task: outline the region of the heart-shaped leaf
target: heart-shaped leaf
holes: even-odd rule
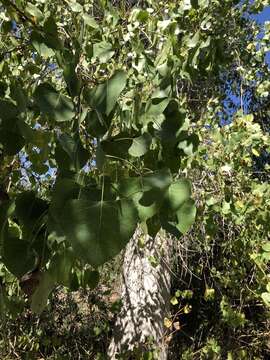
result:
[[[90,201],[83,199],[78,200],[72,200],[68,202],[64,208],[61,220],[66,237],[70,242],[74,250],[76,256],[83,259],[94,267],[101,265],[111,258],[119,253],[124,247],[132,236],[136,228],[137,222],[137,214],[132,201],[125,200],[119,201]]]

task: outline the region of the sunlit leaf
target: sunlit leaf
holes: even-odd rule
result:
[[[137,138],[135,138],[132,140],[132,144],[130,148],[128,150],[129,154],[135,157],[139,157],[142,156],[148,151],[151,144],[152,139],[150,135],[151,134],[145,133],[143,135]]]
[[[185,234],[191,227],[195,221],[196,215],[196,208],[194,200],[189,200],[185,201],[181,206],[177,212],[177,216],[178,220],[177,227],[180,230],[182,234]]]

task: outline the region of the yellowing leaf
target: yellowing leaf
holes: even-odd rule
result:
[[[186,305],[183,309],[184,314],[189,314],[192,310],[192,306],[190,305]]]
[[[169,319],[166,317],[164,319],[164,325],[166,328],[170,328],[172,326],[173,322]]]
[[[174,297],[176,296],[172,297],[170,301],[172,305],[177,305],[178,303],[178,301],[176,297]]]
[[[252,150],[253,155],[255,155],[257,157],[261,156],[260,155],[258,151],[254,148]]]

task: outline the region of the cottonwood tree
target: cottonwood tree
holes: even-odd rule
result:
[[[123,304],[109,349],[109,357],[149,354],[164,360],[167,356],[164,318],[169,310],[170,278],[170,263],[174,241],[181,241],[181,236],[189,231],[196,218],[196,207],[192,195],[192,183],[186,176],[188,167],[197,165],[192,161],[200,140],[196,132],[196,125],[203,116],[216,116],[221,109],[226,83],[224,75],[234,68],[242,81],[246,64],[251,70],[257,29],[246,17],[246,12],[251,10],[247,2],[195,0],[181,1],[144,1],[128,6],[107,1],[27,1],[3,0],[1,9],[0,124],[1,166],[4,171],[0,218],[1,260],[8,270],[20,280],[25,292],[31,297],[31,310],[41,313],[53,288],[60,284],[75,290],[82,282],[97,283],[99,268],[126,248],[123,269]],[[21,183],[21,158],[27,158],[27,165],[23,170],[29,189],[25,190]],[[264,5],[264,1],[257,1],[252,7],[257,10]],[[256,61],[261,64],[264,49]],[[250,73],[252,83],[256,74]],[[56,171],[56,178],[51,176],[52,171]]]

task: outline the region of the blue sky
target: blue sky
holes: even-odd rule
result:
[[[268,6],[264,8],[264,9],[261,13],[254,15],[252,15],[252,18],[254,18],[258,24],[259,24],[263,27],[264,22],[266,21],[270,21],[270,6]],[[270,53],[268,53],[266,57],[266,62],[270,64]]]
[[[266,21],[270,21],[270,6],[266,6],[268,7],[265,7],[263,11],[260,13],[252,16],[258,23],[262,24]]]
[[[240,107],[240,96],[236,93],[234,93],[228,92],[227,96],[230,101],[225,100],[223,106],[224,104],[225,113],[227,114],[228,118],[224,119],[224,112],[220,113],[220,119],[221,117],[220,123],[221,125],[225,125],[231,122],[234,114]],[[264,8],[264,9],[261,13],[252,15],[251,16],[257,23],[261,25],[262,31],[263,33],[263,26],[265,21],[270,21],[270,6],[268,6]],[[266,61],[269,65],[270,67],[270,51],[266,56]],[[246,98],[244,101],[244,111],[247,111],[247,107],[248,103]],[[234,107],[230,108],[229,109],[230,102],[231,101]]]

